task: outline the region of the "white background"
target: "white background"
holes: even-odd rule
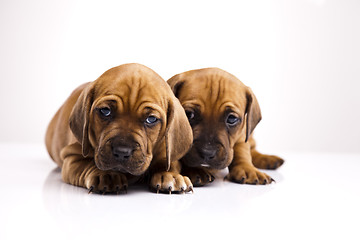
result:
[[[125,63],[138,62],[152,68],[166,80],[177,73],[202,67],[219,67],[235,75],[254,90],[262,109],[263,119],[255,132],[260,150],[272,153],[307,151],[328,152],[360,152],[360,93],[360,1],[307,0],[301,1],[100,1],[55,1],[37,0],[33,1],[1,0],[0,5],[0,142],[42,143],[48,122],[73,89],[82,83],[94,80],[109,68]]]
[[[287,239],[360,239],[359,225],[360,179],[360,0],[311,0],[187,1],[134,1],[98,1],[0,0],[0,239],[148,239]],[[277,154],[285,158],[285,164],[277,171],[266,171],[277,183],[264,186],[241,185],[222,180],[226,173],[226,168],[209,187],[195,188],[195,194],[151,194],[146,185],[130,186],[127,194],[111,195],[87,194],[87,190],[62,182],[60,171],[47,154],[43,141],[47,125],[54,114],[75,87],[85,82],[94,80],[109,68],[128,62],[142,63],[159,73],[165,80],[180,72],[203,67],[219,67],[235,75],[253,89],[262,107],[263,120],[255,130],[260,151]]]

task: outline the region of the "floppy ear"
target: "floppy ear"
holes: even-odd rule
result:
[[[89,122],[89,117],[90,111],[93,101],[94,92],[92,82],[84,88],[76,102],[71,112],[69,120],[70,128],[77,140],[81,143],[82,147],[82,153],[85,158],[89,154],[90,146],[89,138],[88,134]]]
[[[179,74],[176,75],[170,78],[167,82],[169,85],[175,96],[178,97],[178,94],[180,90],[184,83],[184,80],[180,80],[180,78]]]
[[[170,168],[170,164],[172,161],[176,161],[183,157],[191,147],[193,140],[193,136],[191,127],[186,116],[185,112],[177,98],[173,98],[175,99],[169,101],[167,113],[167,124],[165,136],[166,149],[167,169],[168,171]]]
[[[246,93],[247,103],[245,114],[246,114],[246,137],[245,141],[246,143],[251,134],[256,126],[260,121],[262,117],[260,107],[257,100],[255,96],[250,88],[248,88]]]

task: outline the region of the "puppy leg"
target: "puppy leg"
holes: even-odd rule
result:
[[[180,174],[181,166],[180,161],[171,162],[169,171],[161,171],[161,168],[152,167],[157,171],[152,171],[150,183],[150,189],[157,192],[157,193],[162,192],[171,194],[173,192],[178,192],[182,193],[186,192],[193,191],[193,186],[189,178]]]
[[[254,148],[251,152],[252,162],[255,167],[262,169],[271,169],[273,170],[279,168],[284,162],[284,160],[277,156],[273,155],[268,155],[260,153],[256,150]]]
[[[65,147],[62,153],[63,157],[62,176],[64,182],[77,186],[88,188],[89,192],[104,193],[118,193],[122,191],[126,191],[128,186],[128,182],[125,174],[119,172],[113,171],[104,171],[97,168],[93,159],[91,158],[84,158],[81,153],[81,146],[76,146],[75,144]]]
[[[192,183],[195,187],[203,186],[214,181],[216,179],[215,178],[212,173],[212,172],[205,168],[201,167],[194,168],[185,166],[183,166],[181,173],[185,176],[189,177]]]
[[[234,147],[234,157],[232,162],[229,167],[229,173],[225,178],[234,182],[244,184],[242,183],[251,184],[270,184],[273,180],[271,177],[264,173],[259,171],[252,163],[250,151],[250,144],[241,142],[242,143],[236,143]]]
[[[263,169],[276,169],[280,167],[284,162],[284,160],[277,156],[273,155],[269,155],[263,154],[259,152],[255,149],[256,145],[255,141],[253,137],[250,137],[249,141],[251,148],[251,152],[252,162],[255,167]]]

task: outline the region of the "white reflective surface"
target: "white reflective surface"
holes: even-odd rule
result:
[[[264,238],[271,239],[359,239],[360,191],[360,155],[300,154],[282,154],[287,161],[278,171],[267,171],[278,183],[266,186],[257,186],[241,185],[221,180],[226,171],[219,175],[217,180],[207,187],[195,188],[194,194],[157,194],[149,192],[147,186],[130,186],[127,194],[117,195],[106,195],[88,194],[85,189],[66,184],[61,181],[60,172],[48,156],[44,147],[40,145],[2,145],[0,147],[1,156],[0,181],[1,190],[0,205],[0,239],[71,239],[75,238],[84,239],[130,238],[185,239],[190,238],[213,239],[217,238],[256,239]]]

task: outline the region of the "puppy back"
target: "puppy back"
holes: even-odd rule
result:
[[[70,114],[77,100],[84,88],[90,83],[86,83],[81,85],[75,89],[56,113],[50,122],[47,129],[45,138],[45,142],[47,150],[51,158],[61,167],[62,165],[62,160],[60,157],[60,153],[61,149],[67,145],[72,143],[76,141],[76,140],[71,131],[69,125],[69,120]]]

